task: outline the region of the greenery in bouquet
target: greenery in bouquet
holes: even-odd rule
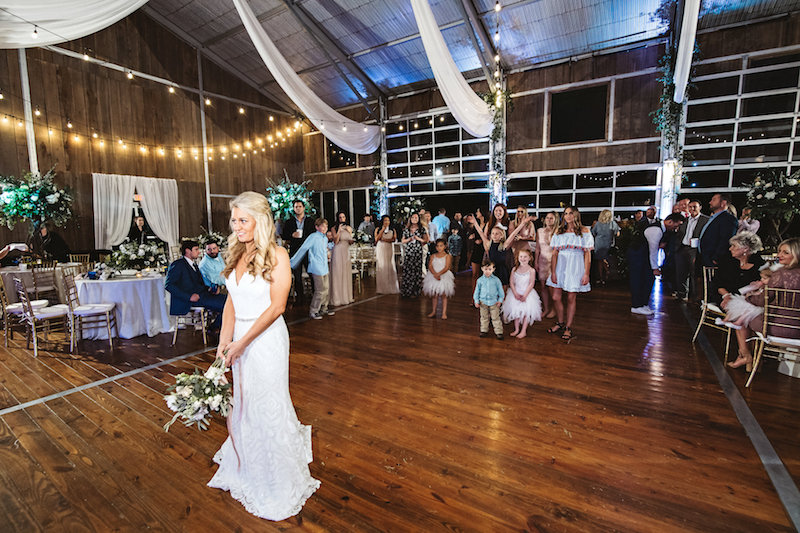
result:
[[[772,245],[776,245],[785,238],[785,234],[791,225],[800,215],[800,169],[788,176],[782,171],[769,169],[757,175],[752,183],[744,185],[750,188],[747,193],[747,205],[752,208],[751,216],[766,225],[770,232],[767,238],[767,242]]]
[[[216,243],[222,250],[227,244],[227,236],[224,235],[218,232],[210,231],[201,226],[203,232],[194,239],[199,243],[201,248],[205,248],[206,245],[210,243]]]
[[[404,224],[410,215],[415,212],[419,212],[419,210],[425,208],[424,200],[412,197],[397,197],[391,199],[391,216],[393,221],[398,224]]]
[[[372,245],[373,243],[374,236],[358,229],[355,234],[354,239],[356,245],[361,246],[368,245]]]
[[[71,208],[73,200],[71,193],[68,188],[60,188],[54,183],[55,173],[52,169],[43,175],[38,173],[28,173],[20,178],[12,176],[0,177],[0,223],[5,224],[10,230],[19,222],[29,220],[32,224],[30,229],[32,233],[43,223],[50,222],[56,226],[63,226],[72,216]]]
[[[165,251],[161,245],[148,243],[140,244],[128,241],[121,244],[118,249],[113,252],[107,266],[119,270],[133,269],[140,270],[144,268],[155,268],[169,264]]]
[[[289,180],[288,177],[284,177],[278,184],[271,184],[267,189],[267,195],[270,207],[276,219],[286,220],[293,216],[293,202],[298,199],[304,202],[306,213],[310,215],[315,212],[311,198],[313,191],[308,188],[309,181],[307,180],[300,183],[294,183]]]
[[[224,378],[225,370],[223,359],[216,359],[203,375],[196,368],[193,374],[182,373],[176,376],[176,382],[167,389],[168,394],[164,398],[169,409],[175,413],[172,419],[164,425],[164,430],[168,431],[172,424],[180,418],[186,427],[194,425],[200,430],[206,430],[209,426],[209,420],[214,412],[218,413],[223,417],[227,417],[232,407],[232,399],[231,384]]]

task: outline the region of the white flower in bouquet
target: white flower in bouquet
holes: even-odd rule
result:
[[[47,203],[50,204],[55,204],[59,197],[60,196],[58,192],[45,196]]]
[[[764,194],[765,198],[768,199],[772,200],[773,199],[776,197],[776,193],[773,191],[771,191]]]
[[[790,178],[787,180],[787,184],[791,186],[794,186],[798,184],[798,180],[794,178]]]
[[[406,206],[403,210],[407,213],[410,212],[410,208]]]
[[[137,253],[137,254],[139,257],[143,257],[144,256],[146,252],[145,249],[140,247]]]
[[[771,182],[767,182],[769,183],[766,183],[764,187],[767,188],[768,188],[772,187],[772,183]]]
[[[180,418],[186,426],[196,425],[201,431],[207,429],[211,415],[216,412],[225,417],[230,412],[232,399],[231,386],[224,378],[225,369],[223,359],[217,359],[206,372],[202,374],[196,369],[194,373],[190,375],[184,373],[177,375],[175,384],[169,387],[164,397],[169,409],[175,413],[172,419],[163,426],[167,432],[171,425]]]

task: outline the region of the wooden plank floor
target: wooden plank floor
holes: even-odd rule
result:
[[[760,461],[716,381],[705,355],[689,342],[691,331],[676,301],[660,301],[661,312],[652,319],[631,315],[624,287],[611,287],[580,296],[575,340],[569,345],[545,333],[545,326],[536,324],[525,339],[478,339],[477,311],[469,305],[469,280],[460,276],[447,321],[426,319],[430,301],[374,295],[368,287],[359,302],[322,321],[304,321],[290,326],[292,348],[291,393],[301,422],[313,425],[314,460],[310,470],[323,483],[299,516],[277,524],[254,518],[226,493],[205,487],[215,469],[211,457],[227,435],[219,420],[205,433],[177,425],[167,434],[160,428],[170,417],[161,397],[174,374],[211,363],[211,351],[5,414],[0,419],[0,531],[409,531],[789,531],[793,530]],[[200,336],[185,332],[173,349],[168,335],[124,341],[110,355],[102,343],[87,344],[93,355],[72,356],[59,351],[44,351],[37,360],[17,342],[0,351],[0,410],[201,349]],[[745,398],[796,481],[798,477],[799,385],[767,366]],[[287,310],[287,322],[305,317],[307,308]],[[741,389],[745,373],[731,372]],[[716,349],[722,343],[709,334]]]

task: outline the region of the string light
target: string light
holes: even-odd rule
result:
[[[132,80],[134,77],[133,73],[129,70],[128,70],[126,74],[126,75],[129,80]]]
[[[495,34],[494,32],[494,40],[495,42],[499,42],[500,38],[500,35],[499,30],[496,30]]]
[[[17,124],[18,127],[22,127],[23,125],[23,123],[20,119]]]
[[[501,11],[502,7],[499,1],[496,1],[495,6],[494,8],[495,12],[499,13]]]
[[[38,39],[39,36],[38,31],[38,26],[35,25],[32,33],[31,36],[34,39]]]
[[[0,100],[3,100],[4,99],[4,95],[1,89],[0,92]]]
[[[38,106],[35,108],[34,115],[38,117],[41,115],[41,112]]]
[[[83,56],[83,60],[85,61],[89,61],[90,58],[88,54],[86,53],[84,53]]]
[[[104,147],[104,142],[103,140],[99,140],[98,144],[101,148]]]
[[[172,86],[171,85],[168,89],[169,93],[174,94],[175,92],[175,88]]]
[[[73,140],[76,142],[80,141],[79,140],[79,136],[77,134],[73,136]]]
[[[269,117],[269,121],[272,122],[274,121],[274,118],[271,114]]]
[[[347,127],[346,124],[343,124],[342,129],[343,131],[347,131]]]
[[[210,106],[212,103],[210,98],[206,98],[205,100],[205,104],[206,106]]]
[[[53,131],[50,127],[48,130],[48,135],[53,135],[54,132]]]
[[[245,114],[245,109],[243,107],[239,107],[239,114]]]
[[[67,123],[67,127],[68,129],[72,129],[73,128],[73,124],[72,123],[68,118]]]

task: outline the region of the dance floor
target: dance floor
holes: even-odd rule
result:
[[[306,320],[306,308],[287,310],[291,339],[291,392],[300,421],[313,426],[313,475],[323,483],[299,515],[279,524],[256,519],[226,493],[205,487],[215,469],[211,458],[228,433],[219,419],[205,433],[177,424],[166,434],[161,427],[171,417],[161,397],[174,374],[211,363],[214,352],[203,352],[200,335],[182,331],[177,347],[169,347],[170,335],[124,341],[110,354],[102,342],[85,344],[85,356],[44,350],[36,360],[18,338],[0,352],[0,531],[289,531],[714,531],[790,531],[794,529],[757,453],[722,389],[705,352],[690,343],[692,330],[678,301],[658,299],[659,313],[652,318],[631,315],[625,287],[613,286],[579,296],[574,339],[569,345],[546,333],[544,324],[533,325],[526,340],[478,338],[478,314],[469,301],[469,279],[460,275],[446,321],[427,319],[430,301],[377,295],[368,284],[356,303],[319,322]],[[727,371],[795,481],[799,479],[800,384],[767,364],[751,390],[743,390],[745,371]],[[722,339],[709,333],[710,345],[721,353]]]

